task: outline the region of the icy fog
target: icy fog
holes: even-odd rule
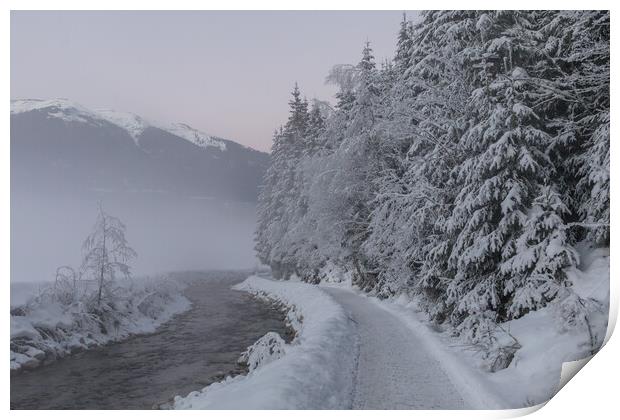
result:
[[[127,225],[127,240],[139,255],[132,265],[134,275],[146,275],[175,270],[208,269],[236,269],[251,268],[255,263],[253,252],[253,235],[255,220],[255,205],[251,203],[230,202],[205,198],[188,198],[162,193],[93,193],[78,197],[59,197],[13,193],[11,199],[11,283],[38,282],[52,281],[57,267],[61,265],[80,266],[81,246],[95,221],[97,204],[100,199],[107,212],[120,218]]]

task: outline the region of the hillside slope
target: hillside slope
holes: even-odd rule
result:
[[[241,201],[255,201],[259,184],[268,162],[268,154],[245,147],[231,141],[207,135],[184,124],[163,125],[149,122],[136,115],[106,110],[93,111],[63,99],[50,100],[11,100],[11,191],[29,192],[48,191],[74,194],[81,191],[158,192],[198,197],[219,198]]]

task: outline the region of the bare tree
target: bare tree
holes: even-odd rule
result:
[[[97,303],[98,307],[101,303],[102,293],[106,283],[115,281],[118,274],[129,277],[130,271],[129,260],[137,256],[136,252],[129,246],[125,237],[126,227],[118,218],[105,213],[100,202],[98,216],[92,232],[85,240],[82,248],[84,255],[81,269],[82,273],[90,273],[98,283]]]

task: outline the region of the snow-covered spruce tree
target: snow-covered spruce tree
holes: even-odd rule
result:
[[[310,185],[314,176],[314,169],[313,160],[320,151],[324,140],[325,123],[319,105],[315,101],[308,116],[308,126],[300,147],[301,153],[296,166],[296,188],[294,200],[293,218],[289,224],[287,233],[282,241],[287,247],[290,260],[295,263],[295,272],[303,281],[314,283],[319,281],[319,272],[322,266],[323,262],[315,234],[317,221],[309,211],[311,198],[310,193]]]
[[[500,12],[481,14],[477,25],[481,38],[480,48],[473,50],[480,60],[479,87],[473,91],[469,104],[473,118],[470,126],[461,139],[461,145],[469,156],[454,172],[454,178],[462,189],[455,200],[453,212],[447,222],[447,233],[457,237],[448,262],[456,273],[447,290],[447,303],[454,305],[453,321],[474,343],[488,332],[479,327],[490,322],[506,320],[536,308],[546,297],[540,296],[528,300],[518,299],[519,304],[512,307],[514,300],[531,279],[520,278],[517,285],[513,271],[497,270],[502,264],[514,258],[519,251],[529,252],[518,247],[518,239],[523,236],[534,200],[549,182],[554,172],[553,164],[545,153],[550,143],[550,136],[546,131],[545,123],[532,107],[535,89],[526,70],[537,60],[536,23],[529,12]],[[557,235],[558,228],[551,230],[538,230],[539,241],[554,240],[554,248],[545,249],[532,264],[550,260],[551,256],[545,254],[566,246],[566,237]],[[564,264],[550,266],[548,275],[556,279],[561,277]]]
[[[552,158],[560,170],[564,199],[572,210],[571,222],[581,222],[587,239],[602,245],[609,245],[609,152],[610,60],[609,11],[561,11],[557,12],[544,12],[545,25],[543,29],[546,41],[542,50],[547,58],[544,68],[537,73],[548,72],[551,83],[544,83],[546,90],[539,100],[544,103],[555,128]]]
[[[376,182],[378,190],[370,227],[370,235],[364,247],[379,267],[379,288],[386,289],[380,293],[392,294],[404,291],[421,293],[431,317],[440,321],[445,317],[445,285],[448,275],[445,269],[446,253],[450,245],[442,243],[451,239],[442,234],[441,223],[448,214],[455,193],[447,183],[450,171],[460,160],[457,142],[463,129],[463,104],[468,97],[461,62],[455,59],[455,53],[472,36],[466,32],[475,26],[475,12],[422,12],[422,21],[413,28],[411,48],[407,55],[408,64],[390,89],[386,113],[388,120],[385,124],[383,143],[391,146],[382,148],[384,167]],[[396,56],[405,56],[399,50],[404,42],[399,39]],[[400,34],[404,36],[407,25],[402,24]],[[469,25],[463,22],[469,18]]]
[[[550,186],[544,186],[541,190],[539,196],[535,198],[520,236],[515,242],[516,247],[514,255],[501,265],[500,271],[508,276],[505,286],[505,291],[511,295],[507,313],[509,317],[518,317],[530,311],[539,309],[558,296],[562,288],[567,287],[565,268],[577,265],[578,261],[578,255],[572,246],[567,243],[567,226],[561,217],[570,211],[562,200],[560,195]]]
[[[371,289],[374,282],[374,272],[362,250],[362,245],[367,235],[370,212],[369,204],[375,193],[373,181],[376,177],[380,168],[379,144],[381,135],[375,130],[382,118],[381,106],[382,86],[380,76],[375,64],[370,44],[366,43],[362,53],[362,58],[358,66],[358,79],[354,94],[355,98],[348,111],[348,119],[344,128],[343,139],[329,159],[329,168],[332,174],[329,180],[328,191],[329,198],[334,201],[331,206],[332,216],[341,236],[337,241],[342,249],[339,257],[342,264],[347,265],[355,274],[355,280],[362,288]]]
[[[410,284],[413,275],[408,263],[414,259],[411,254],[417,250],[416,233],[420,232],[420,221],[411,209],[412,196],[409,180],[404,179],[412,164],[407,152],[413,140],[412,131],[416,121],[413,115],[415,99],[419,92],[409,84],[405,74],[411,64],[412,48],[413,44],[411,23],[403,16],[397,40],[393,71],[384,65],[381,74],[384,81],[384,99],[381,104],[384,116],[375,130],[382,136],[379,140],[381,167],[373,181],[376,193],[370,205],[371,210],[367,236],[363,245],[364,252],[372,265],[377,268],[377,276],[374,288],[379,296],[388,296],[405,290]]]
[[[307,211],[295,228],[294,235],[302,240],[297,250],[297,263],[300,277],[305,281],[316,282],[322,279],[322,270],[325,266],[344,267],[343,258],[347,251],[341,246],[345,226],[341,218],[348,210],[346,203],[334,195],[335,180],[342,169],[342,163],[335,155],[344,140],[347,127],[351,118],[351,110],[355,96],[354,91],[359,79],[359,70],[357,66],[337,65],[332,70],[325,81],[339,86],[338,103],[334,109],[323,103],[315,102],[315,109],[311,114],[318,110],[325,117],[323,123],[319,123],[320,129],[315,131],[312,115],[309,124],[307,147],[300,168],[303,173],[304,184],[303,191],[307,200]],[[317,135],[312,134],[316,131]]]
[[[454,275],[454,269],[447,264],[449,256],[455,237],[447,233],[445,222],[451,213],[454,200],[459,188],[450,179],[450,171],[463,160],[462,148],[458,141],[467,126],[469,117],[463,108],[471,91],[468,74],[464,69],[468,67],[468,57],[463,55],[475,36],[476,11],[433,11],[424,13],[423,20],[415,27],[411,66],[405,75],[406,84],[411,90],[413,119],[416,123],[412,130],[413,141],[408,153],[411,164],[406,173],[412,198],[408,209],[419,222],[416,227],[418,240],[413,246],[411,265],[414,271],[413,291],[421,296],[424,307],[434,321],[441,322],[449,315],[452,306],[447,302],[446,293],[448,282]]]
[[[400,24],[397,40],[396,53],[395,52],[394,62],[397,72],[402,75],[409,67],[411,63],[412,48],[414,44],[413,37],[413,27],[411,21],[407,20],[406,13],[403,13],[403,18]]]
[[[97,218],[92,231],[83,244],[82,250],[84,254],[81,267],[82,277],[91,276],[97,283],[97,307],[101,306],[104,291],[109,293],[108,286],[114,282],[118,275],[130,277],[130,270],[129,261],[137,256],[136,252],[129,246],[125,236],[126,227],[119,219],[104,212],[102,205],[100,204]]]
[[[570,245],[584,237],[573,225],[587,226],[590,238],[606,244],[608,212],[609,100],[608,15],[602,12],[516,11],[425,11],[416,25],[402,21],[393,65],[387,62],[377,69],[368,45],[358,66],[336,65],[327,79],[340,87],[334,111],[308,110],[300,95],[291,101],[291,119],[275,138],[271,164],[261,193],[257,250],[262,261],[270,263],[279,277],[297,273],[304,281],[319,281],[322,268],[335,267],[349,272],[363,289],[384,297],[404,292],[420,295],[423,307],[436,322],[450,320],[465,337],[488,348],[495,343],[496,323],[518,317],[555,299],[564,302],[571,289],[565,280],[565,270],[576,263],[576,255]]]
[[[309,157],[313,156],[321,150],[324,132],[325,132],[325,119],[321,112],[320,105],[315,101],[311,108],[308,119],[308,127],[306,135],[306,144],[303,151],[305,156]]]
[[[259,196],[258,230],[256,239],[258,255],[262,262],[271,266],[275,276],[287,278],[295,272],[296,264],[294,258],[295,251],[290,242],[286,240],[288,232],[295,221],[300,207],[301,183],[298,168],[302,157],[306,133],[308,129],[309,118],[307,101],[301,97],[301,93],[296,83],[292,95],[289,119],[281,131],[275,136],[270,165],[264,179],[264,185]]]
[[[582,13],[574,26],[574,33],[577,37],[572,47],[570,59],[577,66],[580,77],[576,78],[575,87],[582,98],[586,100],[583,111],[574,114],[578,129],[578,136],[584,139],[584,151],[574,160],[580,180],[577,184],[577,190],[581,197],[579,210],[586,223],[598,225],[588,230],[589,238],[600,244],[609,244],[610,202],[610,50],[610,23],[609,11],[595,11]]]
[[[257,227],[255,235],[255,248],[257,256],[262,263],[272,266],[275,276],[279,277],[277,268],[271,260],[271,251],[279,236],[278,224],[282,217],[282,202],[283,198],[279,188],[279,171],[284,170],[284,155],[282,138],[283,138],[282,130],[281,128],[274,133],[269,165],[264,175],[262,185],[260,186],[257,209]]]
[[[275,261],[280,261],[286,268],[285,277],[297,272],[297,261],[295,257],[298,246],[298,238],[291,233],[295,230],[295,225],[305,212],[305,201],[303,197],[303,175],[300,170],[300,165],[305,153],[306,139],[309,123],[308,103],[302,96],[296,83],[292,94],[292,98],[289,102],[290,110],[289,118],[284,127],[285,152],[286,170],[279,175],[283,184],[283,192],[286,196],[283,205],[284,222],[280,227],[284,229],[282,239],[276,243],[272,254]]]

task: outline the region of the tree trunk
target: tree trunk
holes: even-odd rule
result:
[[[358,259],[354,255],[353,262],[354,262],[354,266],[357,272],[361,282],[362,290],[363,288],[364,291],[367,286],[367,281],[366,276],[363,271],[360,264]]]
[[[100,273],[99,286],[98,295],[97,306],[100,307],[104,277],[104,271],[106,256],[106,230],[105,215],[103,221],[103,232],[102,249],[101,264]]]

